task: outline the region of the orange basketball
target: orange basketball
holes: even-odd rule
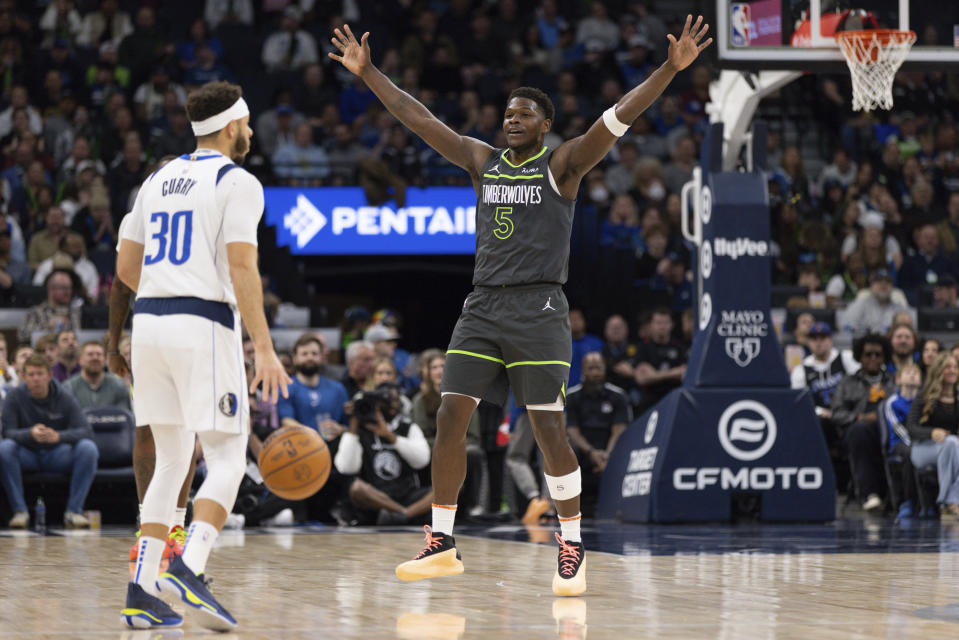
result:
[[[259,470],[268,489],[277,496],[290,500],[301,500],[311,496],[321,489],[328,479],[331,468],[331,455],[326,443],[315,430],[301,426],[291,426],[278,429],[265,441],[258,458]]]

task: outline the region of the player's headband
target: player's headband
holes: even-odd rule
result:
[[[231,122],[242,118],[250,114],[249,109],[244,99],[241,96],[231,107],[215,115],[201,121],[191,123],[192,128],[195,136],[200,137],[212,134],[224,128]]]

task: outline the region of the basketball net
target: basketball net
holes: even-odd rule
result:
[[[916,32],[884,29],[844,31],[837,34],[836,38],[851,72],[853,91],[853,109],[859,111],[871,111],[877,108],[891,109],[893,105],[893,97],[892,88],[895,75],[910,51],[916,39]]]

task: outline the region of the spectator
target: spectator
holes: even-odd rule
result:
[[[681,384],[686,371],[686,360],[684,350],[680,344],[672,339],[673,323],[671,311],[663,306],[653,310],[650,331],[650,341],[640,345],[635,359],[636,363],[634,374],[635,381],[642,391],[642,399],[636,415],[640,415]]]
[[[889,336],[892,348],[892,357],[886,366],[889,373],[894,374],[905,365],[918,363],[920,359],[920,347],[919,336],[910,324],[894,324]]]
[[[908,417],[912,405],[921,387],[922,377],[919,367],[910,363],[898,371],[895,376],[897,391],[882,404],[881,415],[885,418],[886,434],[880,434],[886,447],[888,457],[896,456],[902,461],[899,477],[891,477],[889,480],[899,485],[900,504],[891,506],[898,511],[897,519],[914,517],[917,494],[914,467],[911,461],[911,439],[908,428]]]
[[[844,470],[845,458],[841,435],[832,417],[831,399],[842,378],[858,370],[859,365],[848,351],[840,352],[833,347],[832,330],[828,323],[816,322],[808,330],[808,342],[811,353],[803,359],[801,366],[794,367],[791,373],[791,388],[796,389],[809,389],[825,440],[837,477],[837,485],[845,486],[838,478],[849,479]]]
[[[630,140],[618,144],[619,162],[608,169],[605,176],[606,183],[610,191],[616,195],[627,193],[635,188],[635,170],[639,156],[636,144]]]
[[[49,361],[43,355],[33,354],[24,363],[24,383],[10,392],[4,401],[2,412],[2,434],[4,439],[0,443],[0,477],[14,514],[9,524],[10,528],[27,528],[29,517],[24,498],[22,479],[22,471],[41,471],[70,475],[70,490],[63,521],[67,528],[88,528],[90,523],[82,513],[84,503],[97,470],[98,450],[92,439],[93,433],[85,416],[74,398],[51,378]]]
[[[890,359],[892,349],[888,339],[881,335],[870,333],[854,342],[854,357],[862,366],[856,373],[848,375],[841,380],[831,400],[832,418],[843,437],[853,478],[853,490],[866,511],[879,511],[883,505],[884,482],[883,459],[880,447],[878,424],[878,411],[883,400],[891,396],[895,390],[894,377],[882,368]]]
[[[638,352],[636,345],[629,341],[629,333],[628,326],[624,318],[618,314],[614,314],[607,319],[604,329],[605,342],[602,353],[607,367],[607,380],[627,392],[632,406],[637,407],[640,401],[639,392],[634,379],[635,371],[632,363]]]
[[[835,274],[829,280],[826,286],[827,305],[832,306],[837,306],[842,302],[850,302],[855,300],[860,290],[867,288],[868,284],[868,277],[861,252],[857,250],[849,254],[846,258],[842,273]]]
[[[823,190],[823,186],[828,180],[833,180],[838,183],[845,189],[851,186],[855,180],[858,168],[856,163],[851,159],[848,152],[843,147],[837,147],[833,154],[833,163],[825,166],[819,176],[820,190],[820,194]]]
[[[273,110],[268,110],[258,117],[256,123],[256,143],[263,154],[271,158],[283,143],[292,143],[295,129],[302,123],[306,122],[304,115],[295,110],[293,106],[287,102],[289,93],[286,93],[277,100],[284,100],[277,103]]]
[[[20,110],[25,110],[28,117],[29,129],[35,136],[40,136],[43,131],[43,119],[39,111],[29,104],[29,93],[24,85],[14,85],[10,91],[10,104],[4,111],[0,112],[0,138],[6,138],[13,129],[13,114]]]
[[[231,25],[243,25],[251,28],[254,23],[254,11],[253,0],[205,0],[204,18],[212,31],[222,24]]]
[[[196,63],[185,72],[184,83],[187,88],[197,88],[209,82],[223,81],[234,82],[234,75],[226,65],[219,61],[219,55],[212,43],[205,43],[197,46]]]
[[[62,387],[72,393],[82,409],[108,406],[122,408],[132,412],[129,386],[117,376],[106,371],[106,354],[102,343],[92,341],[84,343],[81,349],[79,362],[80,372],[67,379]]]
[[[955,263],[959,257],[959,191],[949,192],[947,204],[947,215],[946,219],[941,221],[936,227],[939,238],[939,245],[943,252],[947,254]]]
[[[110,209],[110,202],[105,190],[101,187],[91,193],[87,206],[80,209],[76,214],[71,225],[71,229],[82,236],[86,245],[87,251],[91,252],[99,250],[114,251],[118,240],[117,232],[113,224]]]
[[[918,470],[931,465],[936,465],[939,483],[937,502],[941,507],[942,520],[959,521],[959,419],[957,408],[957,380],[959,376],[959,365],[952,354],[946,353],[940,355],[930,369],[921,395],[912,403],[907,421],[911,442],[911,462]]]
[[[393,384],[399,386],[397,382],[398,375],[397,370],[391,357],[377,355],[371,369],[371,373],[363,390],[371,391],[385,383]],[[401,390],[400,401],[401,405],[400,414],[407,419],[411,416],[412,406],[410,399],[403,395]]]
[[[290,5],[283,12],[279,30],[268,36],[264,42],[262,50],[262,61],[268,73],[297,70],[306,65],[318,62],[318,57],[316,43],[312,35],[300,28],[302,14],[298,7]]]
[[[619,27],[607,16],[607,9],[603,2],[593,1],[590,5],[590,15],[579,21],[577,26],[576,41],[583,44],[592,41],[600,42],[606,51],[615,51],[619,45]]]
[[[931,224],[924,224],[914,231],[917,251],[906,256],[899,273],[899,284],[911,305],[917,306],[920,287],[927,284],[933,284],[940,278],[946,275],[955,276],[956,266],[939,248],[939,237],[935,227]]]
[[[19,375],[14,364],[9,363],[9,351],[6,337],[0,332],[0,399],[2,399],[10,389],[15,388],[20,382]]]
[[[34,349],[27,344],[21,344],[15,349],[13,369],[19,381],[24,380],[24,373],[23,369],[25,361],[34,353]]]
[[[362,158],[366,156],[367,152],[355,139],[353,131],[350,125],[342,123],[334,126],[333,143],[329,148],[328,155],[335,184],[354,184],[355,168]]]
[[[679,193],[684,185],[691,179],[692,171],[696,164],[696,148],[693,139],[689,137],[683,137],[678,142],[672,154],[672,160],[663,170],[664,179],[667,190],[671,193]],[[664,100],[664,106],[666,101],[667,96]]]
[[[405,370],[409,359],[409,352],[397,353],[401,350],[397,348],[399,336],[396,329],[377,323],[368,327],[364,334],[364,340],[368,343],[372,344],[375,358],[387,358],[392,361],[398,376],[395,382],[403,389],[408,388],[405,377],[400,372]],[[379,384],[367,380],[366,388],[375,388]]]
[[[580,383],[582,378],[581,366],[585,355],[591,352],[602,352],[604,344],[600,338],[586,332],[586,321],[582,309],[573,306],[569,313],[569,317],[572,340],[572,357],[569,374],[568,387],[572,387]],[[604,380],[606,375],[604,371]]]
[[[306,333],[298,338],[293,349],[293,362],[296,372],[290,385],[288,398],[280,398],[277,407],[282,426],[305,426],[318,431],[326,441],[335,441],[346,428],[342,426],[344,415],[344,405],[348,402],[350,397],[342,384],[320,375],[326,363],[326,346],[324,340],[316,334]]]
[[[616,441],[632,420],[631,409],[627,398],[622,389],[606,382],[605,366],[601,353],[589,352],[582,358],[583,381],[581,385],[571,386],[567,394],[566,409],[567,431],[583,472],[582,512],[588,517],[592,515],[598,495],[600,481]]]
[[[868,292],[859,296],[846,310],[845,319],[846,326],[856,335],[872,332],[877,333],[886,332],[891,325],[893,316],[900,311],[907,310],[907,306],[904,301],[897,301],[894,297],[892,278],[888,270],[879,268],[870,275],[870,286]]]
[[[60,269],[55,269],[46,280],[47,298],[45,302],[30,308],[18,333],[18,342],[23,343],[30,343],[33,332],[41,331],[48,332],[57,332],[65,329],[76,330],[80,329],[80,306],[72,306],[73,292],[73,281],[69,271]]]
[[[178,156],[190,153],[196,148],[194,136],[184,107],[177,105],[170,110],[166,126],[154,129],[151,145],[152,149],[152,155],[154,159],[161,159],[166,156]]]
[[[431,450],[436,436],[436,417],[441,401],[440,387],[445,367],[446,354],[437,349],[421,353],[420,364],[420,390],[413,399],[411,417],[413,423],[419,426]],[[475,410],[470,419],[466,435],[467,447],[466,477],[460,493],[459,504],[464,505],[464,512],[469,513],[479,506],[485,455],[482,445],[479,412]]]
[[[37,267],[33,280],[34,286],[41,286],[55,267],[59,267],[71,269],[76,273],[82,283],[88,297],[95,300],[99,291],[99,274],[95,265],[84,256],[85,242],[79,234],[71,232],[63,234],[60,238],[59,250],[50,257],[41,262]]]
[[[30,280],[30,269],[26,263],[12,255],[12,229],[9,223],[5,225],[0,220],[0,258],[0,290],[6,294],[13,292],[16,288],[29,284]]]
[[[399,389],[394,385],[386,384],[380,386],[376,391],[391,395],[392,400],[389,406],[377,406],[373,416],[351,415],[349,431],[343,434],[339,449],[334,459],[335,468],[343,475],[358,475],[349,486],[349,496],[361,524],[403,524],[423,518],[430,511],[433,495],[431,488],[420,486],[418,471],[430,463],[430,449],[419,426],[400,416]]]
[[[110,42],[113,46],[118,47],[125,37],[133,32],[133,27],[129,14],[125,11],[118,9],[118,0],[100,0],[99,9],[89,12],[83,17],[80,32],[77,38],[77,44],[90,48],[96,48],[105,42]]]
[[[40,20],[38,25],[44,36],[41,45],[44,49],[52,46],[55,39],[62,38],[75,43],[81,31],[82,21],[80,14],[74,6],[72,0],[57,0],[48,4]]]
[[[176,55],[180,67],[188,72],[197,65],[200,47],[209,47],[216,57],[221,58],[224,53],[222,45],[219,39],[211,35],[207,22],[201,17],[197,17],[191,22],[187,39],[176,44]]]
[[[156,62],[171,43],[156,25],[156,18],[154,10],[148,6],[142,6],[137,10],[134,30],[121,41],[118,50],[118,59],[121,64],[130,69],[133,79],[138,82],[144,80],[150,67]]]
[[[67,227],[63,210],[57,206],[52,206],[45,215],[46,228],[34,234],[30,241],[27,256],[27,261],[31,268],[35,269],[45,260],[53,256],[60,247],[62,238],[70,233]]]
[[[330,161],[325,151],[313,142],[313,135],[311,126],[306,122],[302,122],[294,128],[293,140],[280,144],[272,158],[273,168],[277,176],[285,180],[290,186],[314,186],[321,184],[322,180],[330,175]]]
[[[46,357],[49,363],[53,363],[57,361],[59,352],[57,341],[57,334],[49,333],[39,337],[36,342],[35,351]],[[21,375],[21,379],[24,377]]]
[[[944,348],[942,344],[937,340],[931,339],[926,339],[923,343],[920,359],[918,364],[921,372],[924,374],[928,373],[929,369],[932,365],[939,354],[943,352]]]
[[[76,333],[70,329],[64,329],[57,333],[56,337],[57,355],[51,367],[51,375],[58,382],[63,383],[69,378],[80,373],[81,369],[79,361],[79,351]]]

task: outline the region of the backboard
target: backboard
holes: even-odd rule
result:
[[[845,63],[835,41],[836,31],[876,28],[914,30],[918,38],[902,68],[906,71],[929,70],[959,70],[959,0],[716,0],[715,28],[718,62],[721,68],[752,70],[784,70],[842,72],[846,70]]]

